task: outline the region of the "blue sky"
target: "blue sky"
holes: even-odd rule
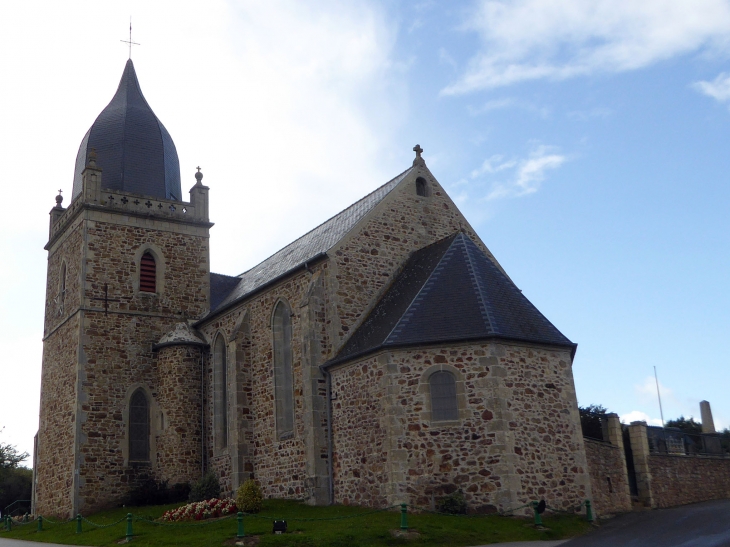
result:
[[[114,93],[125,63],[129,14],[133,16],[135,47],[133,57],[144,94],[178,146],[184,188],[194,185],[194,168],[199,164],[211,189],[212,270],[237,275],[406,168],[412,160],[412,145],[421,144],[427,164],[525,295],[568,337],[579,344],[573,370],[580,404],[600,403],[628,419],[659,420],[652,368],[658,367],[665,418],[699,414],[699,400],[711,401],[717,426],[730,427],[729,369],[723,347],[730,327],[728,177],[730,167],[730,1],[545,0],[424,2],[249,1],[159,2],[129,0],[124,2],[22,2],[6,7],[7,28],[0,38],[3,117],[0,141],[6,190],[0,292],[3,391],[0,403],[1,440],[30,451],[37,424],[48,214],[59,187],[70,194],[75,156],[82,136]]]

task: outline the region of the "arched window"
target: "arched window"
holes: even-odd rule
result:
[[[145,252],[142,256],[140,262],[140,277],[139,290],[142,292],[147,292],[156,293],[156,264],[153,255],[149,252]]]
[[[63,314],[65,309],[66,280],[67,274],[67,267],[65,262],[62,262],[61,267],[59,281],[59,286],[58,295],[56,298],[57,311],[59,316]]]
[[[65,262],[63,262],[61,267],[59,292],[62,302],[65,297],[66,287],[67,268]]]
[[[419,176],[416,180],[416,192],[418,196],[427,197],[428,193],[427,184],[425,179]]]
[[[293,382],[291,338],[292,338],[291,315],[290,308],[281,300],[276,306],[273,319],[274,373],[275,395],[276,427],[278,438],[285,438],[293,435],[294,427]]]
[[[130,400],[129,411],[129,457],[130,461],[149,461],[149,432],[150,428],[149,409],[149,404],[146,395],[142,389],[138,389],[133,394]]]
[[[226,345],[223,337],[220,333],[216,338],[214,345],[214,352],[213,357],[214,363],[213,380],[214,426],[215,444],[218,449],[226,448],[228,435],[227,404],[227,364]]]
[[[443,421],[458,420],[458,408],[455,377],[452,373],[444,371],[439,371],[431,375],[429,379],[430,394],[431,400],[431,417],[432,421]]]

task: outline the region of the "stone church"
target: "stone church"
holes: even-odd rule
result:
[[[314,504],[342,503],[381,507],[403,502],[426,505],[460,488],[473,511],[505,510],[542,497],[555,507],[573,506],[592,496],[571,368],[576,345],[559,332],[521,293],[426,166],[418,145],[412,166],[251,269],[237,276],[212,273],[209,266],[209,190],[199,169],[188,195],[183,195],[177,152],[172,138],[144,98],[130,59],[114,96],[83,138],[76,161],[72,195],[66,208],[60,195],[50,213],[40,419],[35,451],[34,503],[38,515],[73,515],[123,503],[132,488],[146,478],[175,483],[196,481],[208,469],[216,473],[226,494],[250,477],[258,480],[266,497],[298,499]]]

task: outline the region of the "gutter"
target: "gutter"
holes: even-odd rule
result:
[[[326,398],[327,402],[326,406],[327,416],[327,445],[328,467],[328,484],[329,504],[334,505],[334,484],[333,461],[333,438],[332,415],[332,380],[331,373],[322,364],[319,368],[326,378]]]
[[[349,355],[338,357],[337,356],[320,366],[321,370],[328,375],[328,370],[332,367],[369,356],[379,351],[386,351],[413,348],[431,347],[442,345],[461,344],[471,342],[497,342],[502,341],[510,343],[525,343],[537,346],[548,346],[567,349],[570,349],[572,359],[574,358],[578,344],[574,343],[570,343],[562,344],[558,343],[542,342],[517,338],[511,338],[497,335],[497,336],[454,339],[423,342],[417,342],[398,344],[381,344]]]

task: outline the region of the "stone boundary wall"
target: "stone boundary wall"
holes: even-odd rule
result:
[[[623,449],[610,443],[587,438],[584,438],[588,467],[592,483],[593,500],[591,500],[596,513],[602,517],[607,515],[630,511],[632,507],[629,489],[626,474],[626,465]]]
[[[646,431],[647,427],[645,422],[633,422],[628,427],[636,475],[639,501],[646,507],[663,508],[716,499],[730,498],[730,458],[724,457],[650,454]]]
[[[724,458],[700,456],[662,455],[657,454],[649,456],[648,460],[651,477],[651,493],[653,501],[653,507],[662,508],[716,499],[730,498],[730,458]]]

